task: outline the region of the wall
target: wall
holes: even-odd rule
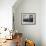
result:
[[[41,46],[41,28],[40,24],[41,12],[41,0],[23,0],[16,8],[16,5],[14,5],[13,10],[15,22],[14,21],[15,27],[16,30],[17,28],[18,32],[22,32],[23,33],[23,37],[26,38],[31,39],[35,41],[36,46]],[[34,25],[22,25],[21,22],[21,13],[36,13],[36,24]]]
[[[0,0],[0,27],[6,27],[10,29],[12,29],[12,8],[13,4],[17,1],[15,0]]]
[[[42,0],[41,3],[41,20],[40,18],[41,22],[41,36],[42,40],[41,38],[42,42],[42,46],[46,46],[46,0]]]

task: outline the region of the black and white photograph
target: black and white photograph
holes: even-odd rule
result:
[[[36,24],[36,13],[22,13],[21,16],[22,14],[21,19],[22,19],[21,22],[23,24],[32,24],[30,25],[35,24]]]

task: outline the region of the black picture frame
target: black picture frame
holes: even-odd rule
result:
[[[36,23],[36,13],[21,13],[21,24],[26,25],[35,25]]]

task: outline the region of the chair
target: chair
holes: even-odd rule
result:
[[[22,33],[15,33],[15,40],[16,46],[22,46]]]

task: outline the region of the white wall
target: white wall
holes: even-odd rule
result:
[[[42,37],[41,36],[42,40],[42,46],[46,46],[46,0],[42,0],[41,3],[41,35]]]
[[[10,29],[12,28],[12,7],[16,1],[17,0],[0,0],[0,27],[6,27]]]
[[[41,25],[40,27],[41,20],[40,22],[41,14],[41,0],[23,0],[21,4],[20,2],[20,6],[19,4],[17,8],[15,4],[13,10],[14,13],[15,23],[15,29],[19,30],[18,31],[18,32],[22,32],[23,33],[25,38],[28,37],[26,38],[31,39],[35,41],[36,46],[41,46]],[[36,25],[22,25],[21,22],[21,13],[36,13]]]
[[[36,42],[37,46],[39,46],[39,43],[43,45],[40,45],[40,46],[46,46],[46,0],[26,0],[24,1],[24,0],[22,1],[22,3],[20,3],[21,5],[14,5],[13,10],[15,16],[15,29],[16,29],[24,34],[24,36],[27,36],[26,34],[28,34],[28,39],[30,37],[32,39],[33,38],[37,43]],[[36,25],[21,25],[21,13],[31,13],[31,12],[35,12],[36,13]],[[16,7],[16,6],[18,6]],[[31,37],[30,36],[31,36]],[[40,41],[39,41],[40,40]],[[41,42],[41,43],[40,42]]]

